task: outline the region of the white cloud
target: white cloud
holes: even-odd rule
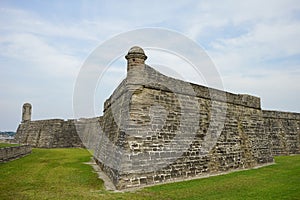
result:
[[[300,101],[299,90],[300,92],[300,85],[298,84],[300,75],[300,69],[295,69],[290,71],[274,70],[258,69],[254,72],[250,72],[245,75],[241,75],[240,73],[232,73],[227,76],[222,76],[225,84],[225,89],[230,91],[234,90],[234,92],[243,94],[248,93],[257,96],[261,98],[262,108],[265,109],[299,112],[299,106],[298,102]]]
[[[8,58],[18,60],[21,62],[28,62],[23,66],[29,66],[35,71],[41,71],[41,70],[49,75],[56,77],[57,76],[69,77],[70,75],[74,77],[80,65],[79,59],[71,55],[67,55],[61,50],[53,47],[45,41],[38,37],[34,35],[30,34],[12,34],[1,39],[1,49],[0,55]]]

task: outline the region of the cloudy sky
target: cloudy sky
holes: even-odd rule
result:
[[[222,79],[224,89],[234,93],[245,93],[261,97],[262,108],[267,109],[300,112],[300,3],[296,0],[269,0],[233,1],[228,0],[220,1],[190,1],[186,0],[180,1],[111,1],[52,1],[32,0],[26,1],[0,0],[0,7],[0,99],[0,130],[16,130],[21,118],[21,107],[24,102],[30,102],[33,106],[33,119],[62,118],[73,118],[73,110],[72,106],[74,86],[79,72],[89,55],[102,43],[119,34],[136,29],[151,27],[173,30],[193,40],[203,48],[214,63]],[[102,110],[103,99],[108,97],[119,82],[124,78],[126,71],[126,62],[122,56],[119,63],[124,64],[123,68],[117,68],[110,73],[108,81],[102,80],[102,86],[97,89],[95,96],[95,114],[101,114]],[[156,55],[146,51],[147,55]]]

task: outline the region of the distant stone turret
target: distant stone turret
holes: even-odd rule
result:
[[[25,103],[23,104],[22,115],[22,123],[26,122],[31,121],[31,112],[32,108],[31,104],[27,103]]]
[[[145,61],[147,58],[147,57],[144,52],[144,51],[141,47],[135,46],[129,50],[127,55],[124,57],[126,58],[128,62],[127,63],[127,71],[137,68],[140,66],[144,66],[145,62]]]

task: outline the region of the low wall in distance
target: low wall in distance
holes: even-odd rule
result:
[[[43,120],[29,121],[21,123],[18,128],[16,134],[15,139],[18,143],[25,144],[29,144],[33,147],[40,148],[60,148],[79,147],[83,147],[82,141],[77,133],[75,124],[75,120],[51,119],[47,120]]]
[[[8,147],[0,148],[0,163],[5,162],[16,159],[20,158],[29,154],[32,152],[32,149],[30,145],[21,145],[23,146],[18,146]]]
[[[283,155],[298,154],[300,153],[300,113],[296,113],[277,111],[271,111],[263,110],[264,125],[265,129],[265,134],[268,134],[270,138],[271,148],[272,154],[275,156]]]

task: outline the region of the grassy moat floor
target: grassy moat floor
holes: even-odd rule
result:
[[[83,163],[90,161],[90,155],[88,151],[84,149],[33,149],[32,154],[17,160],[0,164],[0,199],[6,200],[11,199],[89,199],[194,199],[253,199],[300,199],[300,155],[275,157],[276,164],[257,169],[235,172],[223,175],[195,180],[166,184],[150,187],[131,192],[117,193],[104,190],[103,180],[97,179],[98,175],[94,173],[91,166]]]

